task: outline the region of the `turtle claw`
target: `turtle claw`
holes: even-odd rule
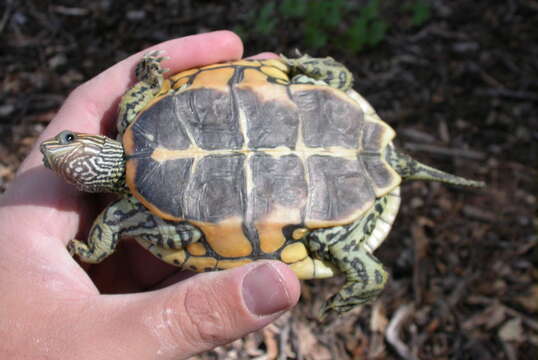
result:
[[[161,87],[163,80],[163,74],[170,70],[167,68],[163,68],[160,62],[171,59],[167,56],[163,56],[166,52],[163,50],[153,50],[144,54],[144,55],[140,62],[137,64],[135,72],[136,76],[139,81],[144,82],[150,85],[152,89],[158,91]]]
[[[72,258],[73,257],[74,257],[76,253],[75,244],[73,240],[71,240],[67,245],[67,249]]]
[[[157,49],[149,51],[144,54],[144,58],[156,58],[161,56],[162,55],[166,54],[166,51],[164,50]]]
[[[166,56],[166,51],[164,50],[151,50],[153,51],[146,52],[143,57],[144,60],[146,60],[159,63],[163,61],[170,60],[171,58],[170,56]],[[168,71],[170,69],[164,69],[163,73],[164,72]]]

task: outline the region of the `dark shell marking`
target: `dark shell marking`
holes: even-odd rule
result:
[[[127,181],[135,196],[158,215],[171,220],[186,220],[203,223],[219,223],[231,218],[242,218],[244,233],[249,240],[263,235],[265,223],[275,223],[280,231],[285,225],[303,224],[310,228],[333,226],[349,223],[360,217],[387,186],[396,186],[400,180],[388,167],[381,154],[394,135],[389,126],[365,116],[360,106],[339,90],[315,85],[281,84],[245,66],[227,66],[226,83],[210,83],[184,89],[163,98],[141,113],[125,134],[124,140],[127,156]],[[221,71],[222,67],[205,70],[209,72]],[[248,68],[250,72],[248,76],[243,72]],[[260,82],[260,74],[267,80]]]

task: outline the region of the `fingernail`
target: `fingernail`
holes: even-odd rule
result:
[[[267,263],[256,267],[246,274],[243,280],[242,289],[243,298],[250,312],[259,316],[272,314],[285,309],[291,304],[290,298],[284,283],[284,280],[279,272],[273,265]]]

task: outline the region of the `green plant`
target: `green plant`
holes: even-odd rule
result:
[[[304,17],[306,13],[308,5],[308,2],[299,0],[283,0],[279,8],[282,13],[284,17],[291,18],[297,18]]]
[[[340,0],[273,0],[246,15],[246,24],[238,26],[235,30],[245,37],[254,35],[269,36],[283,22],[293,23],[298,25],[294,31],[300,34],[306,47],[314,50],[324,47],[331,39],[333,45],[342,49],[355,53],[369,47],[374,47],[381,43],[385,38],[390,25],[385,19],[381,10],[382,0],[368,0],[365,5],[360,6],[355,2]],[[403,6],[397,1],[397,11],[410,12],[412,26],[420,26],[431,18],[431,5],[423,0],[407,0]]]
[[[316,49],[325,46],[328,40],[329,33],[337,27],[342,21],[342,15],[345,5],[345,0],[334,0],[332,1],[318,0],[307,1],[303,0],[284,0],[278,8],[279,12],[285,19],[292,20],[294,19],[302,21],[302,29],[304,36],[304,41],[308,47]]]
[[[319,0],[308,1],[300,0],[284,0],[278,10],[285,18],[302,20],[304,40],[308,47],[316,49],[325,46],[329,39],[329,34],[336,34],[336,46],[344,47],[352,52],[358,52],[366,46],[375,46],[382,41],[388,28],[387,23],[381,18],[379,9],[381,0],[370,0],[365,7],[360,8],[343,0],[335,0],[331,1]]]
[[[261,8],[258,14],[257,19],[254,25],[254,31],[260,34],[265,35],[269,35],[273,31],[277,24],[277,19],[275,16],[275,7],[276,7],[274,2],[268,2]]]
[[[422,26],[425,22],[429,20],[431,16],[431,4],[426,2],[422,0],[415,0],[414,2],[404,5],[404,9],[411,12],[411,24],[414,26]]]
[[[375,46],[381,42],[384,38],[389,26],[381,17],[379,9],[380,1],[378,0],[370,0],[366,6],[360,10],[359,15],[353,22],[344,35],[344,42],[347,48],[354,52],[358,52],[366,46]]]

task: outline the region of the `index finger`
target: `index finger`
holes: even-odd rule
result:
[[[194,35],[168,41],[161,43],[139,52],[118,63],[77,88],[71,93],[58,113],[38,139],[38,143],[47,138],[54,136],[61,131],[67,129],[79,132],[94,133],[103,133],[105,128],[109,128],[120,98],[135,81],[134,72],[134,67],[144,53],[156,49],[165,51],[170,59],[163,62],[163,66],[170,69],[169,73],[173,74],[181,70],[203,65],[224,61],[238,59],[242,57],[243,48],[240,38],[230,31],[217,31],[209,33]],[[30,168],[41,164],[41,155],[35,146],[19,171],[19,174]]]

